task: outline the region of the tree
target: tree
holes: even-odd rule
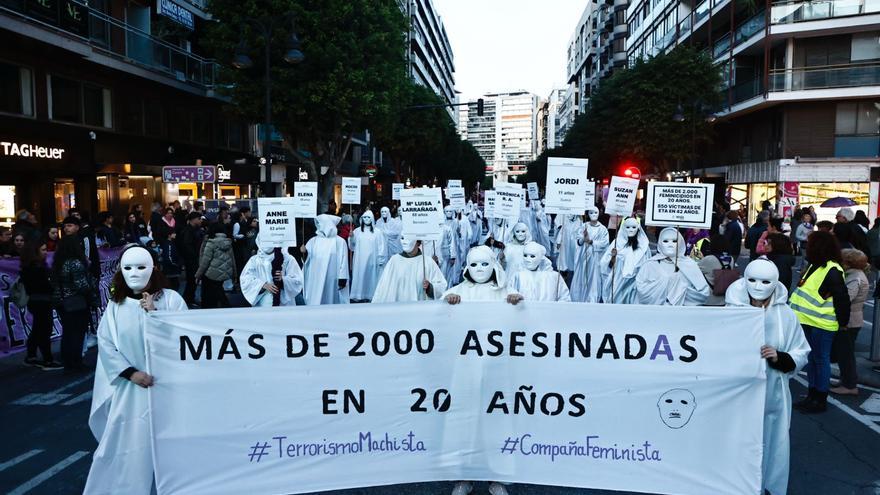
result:
[[[264,110],[264,38],[248,19],[259,19],[274,23],[275,30],[271,40],[272,119],[275,127],[291,143],[300,143],[309,150],[317,165],[328,168],[327,174],[319,175],[322,200],[325,205],[332,193],[336,172],[348,153],[353,135],[388,119],[407,81],[405,57],[406,19],[396,0],[210,0],[209,11],[219,22],[212,24],[205,42],[213,49],[215,58],[225,63],[232,60],[241,39],[249,40],[247,53],[254,62],[253,68],[240,71],[227,67],[220,71],[219,79],[223,93],[231,99],[233,111],[253,121],[261,121]],[[285,64],[283,58],[294,24],[286,22],[291,12],[306,60],[293,66]]]
[[[645,60],[639,60],[630,68],[616,72],[592,94],[585,112],[577,118],[569,131],[561,148],[550,150],[549,155],[590,158],[590,176],[601,177],[613,174],[619,164],[628,161],[638,163],[643,173],[666,173],[675,165],[695,158],[695,150],[710,143],[713,136],[711,126],[704,119],[699,108],[703,106],[713,108],[720,103],[720,72],[707,55],[683,44],[671,52]],[[529,169],[529,180],[546,179],[546,156],[542,155]],[[680,105],[683,109],[684,123],[672,120]]]

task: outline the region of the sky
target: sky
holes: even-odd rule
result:
[[[476,98],[483,94],[525,89],[545,99],[554,87],[566,87],[566,57],[568,42],[589,0],[431,0],[446,28],[454,55],[456,89],[461,93],[461,102]]]

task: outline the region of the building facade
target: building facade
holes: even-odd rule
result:
[[[44,226],[60,220],[73,205],[94,215],[99,211],[123,212],[138,203],[148,212],[152,203],[198,198],[249,197],[260,175],[251,154],[252,126],[223,114],[223,102],[216,96],[214,78],[218,65],[200,54],[199,35],[207,20],[202,3],[165,0],[138,2],[110,0],[84,2],[76,1],[0,0],[0,167],[1,221],[8,222],[18,208],[32,210]],[[163,183],[162,165],[223,165],[223,183]]]
[[[873,218],[877,212],[877,183],[875,175],[880,147],[880,123],[877,104],[880,98],[880,5],[869,0],[814,2],[798,1],[749,4],[727,0],[705,0],[694,3],[680,0],[640,1],[631,4],[627,13],[631,34],[627,46],[629,59],[659,54],[685,42],[707,51],[723,73],[724,104],[716,113],[716,143],[702,155],[703,175],[724,177],[730,202],[751,212],[765,199],[777,204],[819,205],[830,197],[849,196]],[[833,217],[833,211],[819,208],[820,218]]]
[[[566,94],[568,88],[553,89],[546,100],[541,100],[539,105],[537,121],[538,121],[538,133],[539,139],[538,154],[542,153],[547,150],[556,148],[562,145],[568,128],[563,128],[563,119],[561,114],[564,109]]]
[[[453,54],[444,25],[431,0],[401,0],[400,4],[410,21],[408,57],[409,72],[414,81],[431,89],[449,105],[458,103],[454,74],[455,70]],[[448,110],[453,121],[458,122],[458,114],[453,107]]]
[[[477,100],[468,102],[468,111],[461,116],[467,116],[467,124],[461,121],[462,137],[472,143],[486,163],[488,176],[496,166],[504,161],[511,177],[525,173],[528,164],[536,158],[539,147],[538,128],[538,113],[539,99],[536,95],[523,91],[518,92],[489,94],[483,96],[484,104],[483,116],[477,116]]]

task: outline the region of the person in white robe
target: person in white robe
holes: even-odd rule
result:
[[[444,207],[444,214],[446,219],[442,227],[443,231],[443,237],[441,241],[441,258],[443,263],[441,267],[445,278],[449,284],[457,283],[461,272],[462,260],[459,254],[460,244],[458,237],[459,233],[458,223],[455,218],[455,213],[452,207],[448,205]]]
[[[557,232],[555,242],[558,254],[556,262],[557,270],[566,276],[576,268],[577,254],[576,235],[583,230],[583,224],[580,215],[565,215],[565,219],[562,222]]]
[[[352,258],[350,298],[353,301],[367,301],[371,300],[388,255],[386,238],[382,230],[375,227],[375,218],[371,210],[367,209],[360,217],[360,227],[354,229],[348,239],[349,247],[353,254]]]
[[[349,288],[348,284],[349,276],[348,250],[345,240],[338,236],[336,227],[340,221],[339,217],[327,214],[321,214],[315,219],[316,227],[316,236],[310,239],[305,246],[301,246],[301,251],[306,257],[304,268],[304,299],[306,305],[337,304],[349,304]]]
[[[398,217],[391,217],[391,210],[387,207],[380,208],[380,219],[375,222],[376,226],[382,230],[385,236],[386,242],[386,253],[397,253],[401,252],[401,248],[399,240],[402,229],[402,220]]]
[[[767,374],[763,430],[762,490],[771,495],[786,495],[788,486],[790,459],[790,430],[792,403],[789,381],[806,363],[810,348],[796,315],[787,304],[788,289],[778,279],[778,270],[772,262],[758,258],[747,265],[743,278],[732,283],[726,290],[726,307],[758,307],[764,309],[764,345],[760,348],[761,356],[767,361]]]
[[[685,240],[675,227],[667,227],[660,232],[657,243],[658,253],[645,262],[641,267],[636,278],[636,288],[638,303],[648,305],[695,306],[704,304],[712,292],[700,268],[692,258],[686,256]]]
[[[470,225],[470,234],[469,245],[472,247],[478,244],[482,235],[483,226],[482,211],[470,200],[468,200],[466,211]]]
[[[502,262],[507,277],[511,277],[523,268],[523,250],[526,244],[533,240],[526,224],[522,222],[518,222],[511,230],[510,234],[504,243]]]
[[[571,290],[571,301],[597,303],[602,300],[602,290],[603,278],[600,259],[610,243],[608,229],[599,222],[599,211],[597,207],[591,205],[587,210],[588,221],[584,228],[576,235],[576,242],[578,246],[578,252],[577,263],[572,277]]]
[[[523,255],[523,268],[512,276],[510,283],[511,288],[521,294],[526,301],[558,301],[571,302],[570,291],[562,276],[552,268],[552,263],[546,256],[546,249],[541,245],[535,242],[529,242],[524,246]]]
[[[401,236],[402,252],[394,255],[390,258],[382,272],[371,303],[406,302],[436,300],[440,299],[447,287],[447,283],[439,267],[435,261],[422,252],[422,241]]]
[[[470,248],[471,227],[468,218],[460,211],[454,213],[452,226],[455,231],[455,237],[457,244],[457,261],[459,262],[458,269],[455,273],[455,281],[458,282],[461,278],[461,259],[468,253]]]
[[[600,261],[600,265],[603,276],[603,303],[630,304],[636,303],[636,277],[641,266],[651,255],[648,239],[637,218],[626,218],[618,235],[605,251]]]
[[[256,241],[258,249],[245,265],[240,276],[240,283],[242,294],[252,307],[272,307],[278,294],[278,306],[294,306],[296,302],[296,296],[302,292],[304,281],[303,273],[297,261],[284,248],[277,248],[270,244],[264,243],[258,233]],[[277,266],[273,272],[273,264]]]
[[[144,334],[146,311],[187,311],[187,305],[176,291],[161,288],[163,279],[156,265],[156,258],[143,247],[134,246],[123,250],[113,284],[114,290],[98,327],[98,355],[89,421],[89,426],[98,443],[83,493],[90,495],[150,495],[154,483],[150,417],[150,408],[147,389],[154,384],[154,378],[145,371],[147,367]]]
[[[540,201],[530,201],[529,206],[533,213],[530,217],[531,224],[529,225],[533,240],[544,246],[549,255],[553,244],[549,235],[550,223],[549,215],[546,214]]]

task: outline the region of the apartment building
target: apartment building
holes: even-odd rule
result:
[[[431,0],[400,0],[401,7],[410,19],[408,58],[409,73],[416,82],[431,89],[449,105],[459,103],[455,87],[453,54],[444,25]],[[449,111],[453,121],[458,122],[458,112],[451,107]]]
[[[562,127],[563,120],[561,114],[564,109],[566,94],[569,88],[557,88],[552,91],[546,100],[540,100],[539,105],[537,119],[539,143],[537,151],[538,154],[542,153],[547,150],[556,148],[562,145],[567,129]]]
[[[468,123],[461,122],[463,138],[471,142],[486,162],[488,176],[493,171],[496,163],[505,162],[511,176],[524,174],[528,164],[536,158],[539,145],[537,120],[539,99],[536,95],[523,91],[506,93],[488,94],[483,96],[484,104],[483,116],[477,116],[477,100],[468,102],[466,115]]]

